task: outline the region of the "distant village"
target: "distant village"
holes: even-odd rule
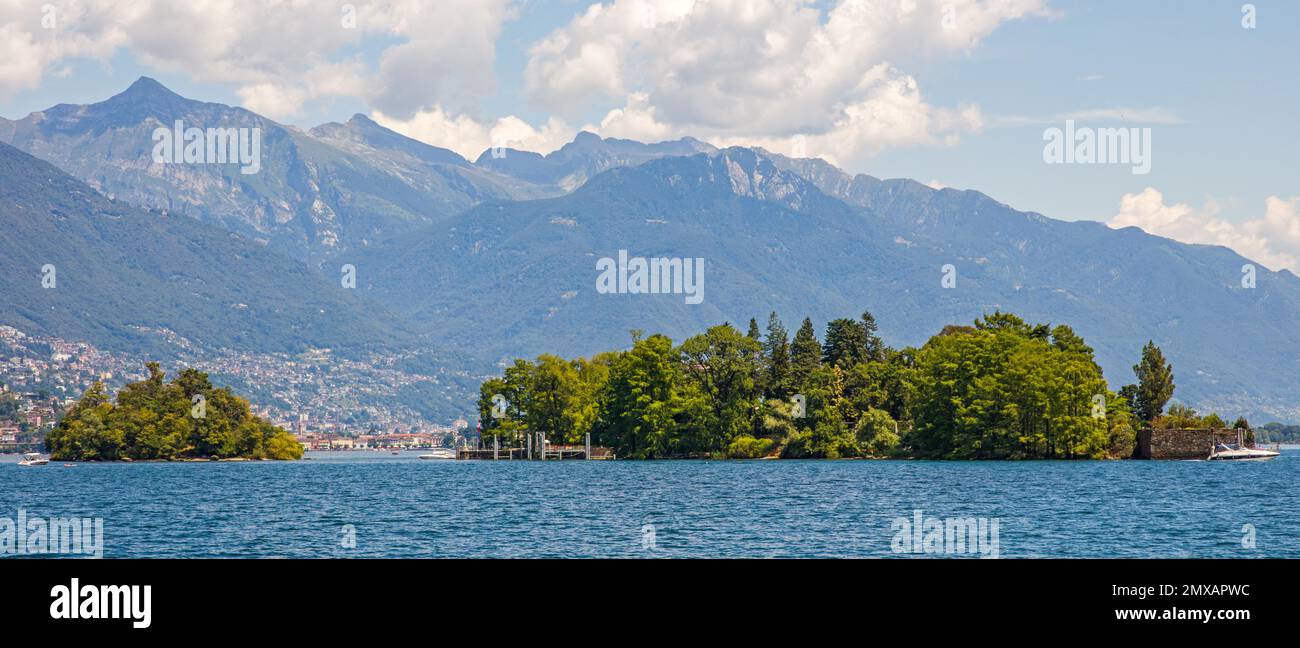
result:
[[[475,443],[476,433],[463,416],[444,424],[431,423],[409,408],[387,402],[384,395],[411,383],[434,381],[428,377],[328,357],[328,349],[305,358],[269,355],[233,354],[190,365],[212,374],[216,383],[229,384],[237,393],[250,398],[254,413],[293,433],[308,450],[385,450],[454,447]],[[102,350],[88,344],[55,338],[30,336],[10,326],[0,326],[0,453],[41,451],[46,435],[92,383],[102,381],[112,394],[126,383],[145,379],[144,363],[137,357]],[[252,394],[245,385],[257,385]]]

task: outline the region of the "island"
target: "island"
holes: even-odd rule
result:
[[[252,414],[248,401],[235,395],[227,388],[214,387],[205,373],[191,368],[183,370],[168,383],[159,364],[151,361],[147,366],[149,374],[145,380],[125,385],[111,402],[102,383],[93,384],[48,435],[46,444],[53,460],[63,461],[212,460],[249,459],[293,460],[302,458],[303,447],[290,433]]]
[[[765,335],[751,318],[746,334],[726,322],[675,345],[669,337],[633,330],[631,348],[570,360],[545,354],[532,361],[518,358],[499,375],[481,383],[478,407],[484,447],[523,447],[539,433],[550,444],[598,444],[626,459],[737,458],[1114,459],[1134,457],[1140,429],[1226,428],[1218,414],[1201,415],[1177,402],[1165,412],[1174,390],[1172,367],[1154,343],[1146,344],[1134,369],[1137,382],[1112,391],[1085,340],[1067,325],[1032,324],[1011,313],[987,314],[968,326],[948,325],[919,348],[890,349],[879,337],[874,316],[868,311],[858,317],[831,320],[820,342],[808,317],[791,337],[775,312],[768,319]],[[1250,429],[1243,418],[1232,427]]]

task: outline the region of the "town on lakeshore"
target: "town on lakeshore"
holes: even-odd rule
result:
[[[429,377],[329,357],[328,350],[301,357],[236,353],[185,364],[212,374],[219,382],[260,386],[257,395],[238,390],[251,401],[253,413],[294,434],[306,450],[416,449],[461,446],[471,442],[472,431],[464,415],[441,423],[428,421],[392,395],[403,386],[431,381]],[[43,451],[46,437],[62,417],[94,383],[102,383],[112,392],[148,376],[145,364],[138,357],[101,349],[88,343],[26,334],[11,326],[0,326],[0,453]],[[358,395],[375,395],[362,403]],[[329,367],[328,373],[319,370],[323,364]]]

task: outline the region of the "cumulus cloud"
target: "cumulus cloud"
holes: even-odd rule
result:
[[[129,50],[141,64],[154,69],[182,73],[198,81],[232,85],[247,107],[272,117],[293,116],[307,101],[332,96],[357,96],[390,114],[406,117],[438,105],[463,109],[494,90],[495,45],[503,22],[510,17],[508,0],[383,0],[337,3],[267,0],[137,0],[127,4],[112,0],[52,0],[46,4],[23,0],[0,0],[0,99],[39,85],[44,75],[56,73],[66,61],[79,58],[105,60],[122,50]],[[364,63],[355,50],[366,37],[387,41],[374,66]]]
[[[760,145],[785,154],[825,157],[845,165],[893,147],[950,145],[985,126],[978,105],[937,106],[927,100],[916,78],[904,71],[911,62],[927,57],[965,55],[1007,21],[1050,15],[1044,0],[839,0],[829,6],[804,0],[613,0],[592,5],[529,47],[523,94],[552,115],[541,123],[482,116],[480,101],[495,91],[496,42],[518,6],[511,0],[356,0],[346,3],[269,0],[134,0],[52,0],[58,27],[45,30],[41,6],[26,0],[0,0],[0,99],[35,86],[77,59],[107,60],[125,50],[144,66],[230,86],[245,107],[276,119],[290,119],[314,101],[331,97],[357,97],[375,109],[377,120],[403,133],[471,155],[503,139],[521,146],[551,151],[580,124],[603,135],[655,141],[693,135],[720,145]]]
[[[0,101],[7,100],[17,92],[37,87],[46,73],[59,74],[61,61],[72,58],[85,57],[100,59],[107,58],[129,41],[128,33],[115,20],[110,3],[84,2],[47,3],[39,4],[24,0],[0,0],[0,51]]]
[[[530,98],[559,115],[574,120],[595,106],[613,105],[596,128],[605,133],[661,139],[690,133],[716,143],[753,143],[789,153],[802,144],[807,154],[845,160],[860,159],[895,146],[952,144],[962,133],[977,132],[984,124],[977,106],[936,107],[925,101],[915,78],[903,71],[898,62],[925,56],[964,55],[1006,21],[1049,14],[1042,0],[961,1],[887,0],[843,0],[825,12],[800,0],[619,0],[594,5],[532,46],[525,74],[525,91]]]
[[[464,114],[452,114],[440,108],[419,111],[408,119],[399,119],[378,111],[373,116],[376,122],[406,136],[452,150],[472,161],[492,146],[547,153],[559,148],[573,139],[577,132],[561,120],[553,117],[540,127],[535,127],[516,117],[509,116],[490,122],[479,121]]]
[[[1300,274],[1300,196],[1287,198],[1270,196],[1266,199],[1264,216],[1257,218],[1233,221],[1220,217],[1221,207],[1212,200],[1199,210],[1185,203],[1166,204],[1162,193],[1149,186],[1140,193],[1123,195],[1119,211],[1107,224],[1115,228],[1136,226],[1149,233],[1188,243],[1222,245],[1273,270],[1287,269]]]

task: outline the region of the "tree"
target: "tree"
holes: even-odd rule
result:
[[[764,352],[766,364],[765,396],[770,399],[786,399],[790,394],[791,370],[790,351],[787,331],[774,310],[769,317],[767,328],[767,334],[764,344]]]
[[[1046,325],[1029,325],[1013,315],[1000,313],[978,322],[973,329],[954,329],[930,339],[917,355],[915,402],[912,406],[915,427],[909,439],[917,455],[950,458],[1065,458],[1106,456],[1109,451],[1109,420],[1095,415],[1096,397],[1106,398],[1109,393],[1100,371],[1086,345],[1076,345],[1067,334],[1057,344]]]
[[[543,432],[550,443],[562,443],[573,440],[571,433],[571,417],[566,415],[573,407],[572,401],[577,390],[578,374],[574,366],[562,358],[544,353],[530,366],[531,374],[526,382],[527,387],[523,394],[522,405],[525,412],[524,418],[528,429]]]
[[[755,318],[751,318],[746,336],[757,343],[751,349],[753,373],[752,378],[759,394],[766,394],[767,373],[765,369],[765,359],[761,333]]]
[[[815,332],[810,319],[806,317],[795,335],[791,347],[791,380],[790,389],[796,392],[802,389],[812,375],[821,365],[822,348],[815,336]]]
[[[888,413],[882,410],[872,408],[866,411],[859,419],[855,429],[855,434],[859,447],[871,454],[877,456],[884,456],[894,451],[899,444],[900,440],[896,430],[896,422]]]
[[[831,320],[827,325],[825,340],[822,347],[822,364],[836,366],[847,369],[869,360],[868,335],[863,323],[847,318]]]
[[[886,353],[886,349],[881,339],[878,335],[876,320],[870,312],[864,310],[861,316],[862,322],[862,327],[865,333],[866,343],[867,359],[873,361],[881,361],[885,359]]]
[[[1162,413],[1165,406],[1172,396],[1175,388],[1172,367],[1165,359],[1161,350],[1151,340],[1143,348],[1140,362],[1134,366],[1133,370],[1139,381],[1134,397],[1134,411],[1140,420],[1146,422],[1154,421]]]
[[[609,379],[601,400],[601,417],[594,436],[599,444],[613,446],[619,456],[645,459],[672,455],[676,448],[673,436],[697,429],[691,415],[697,415],[703,404],[697,394],[684,392],[678,388],[679,368],[671,339],[658,334],[636,341],[630,350],[620,355],[611,366]]]
[[[708,436],[702,451],[717,451],[725,449],[733,439],[751,429],[751,417],[758,394],[754,379],[757,372],[756,358],[761,349],[759,341],[747,336],[743,336],[734,328],[726,324],[708,329],[704,334],[687,339],[680,347],[684,378],[695,383],[700,392],[707,396],[712,414],[706,425]]]
[[[114,403],[110,402],[102,384],[96,382],[67,413],[47,438],[47,447],[55,460],[174,459],[188,457],[228,457],[296,459],[302,456],[302,445],[287,432],[253,415],[248,402],[225,388],[213,388],[205,373],[188,368],[170,383],[166,383],[159,364],[148,363],[149,378],[124,386]]]

